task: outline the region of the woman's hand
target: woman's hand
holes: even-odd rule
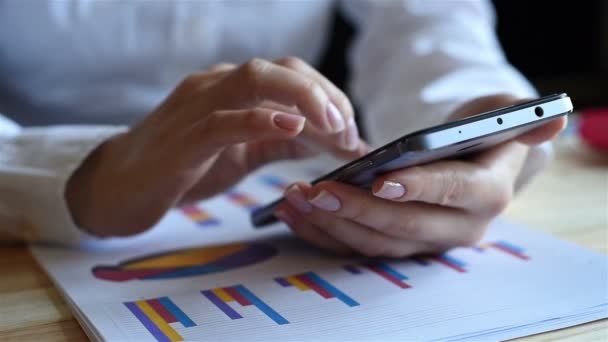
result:
[[[293,184],[285,193],[287,201],[278,207],[276,215],[290,226],[298,236],[322,248],[344,253],[355,252],[370,256],[404,257],[412,254],[441,252],[452,247],[473,245],[482,237],[489,222],[503,210],[512,198],[515,184],[527,156],[529,145],[538,144],[551,139],[564,128],[566,120],[561,117],[512,141],[483,152],[469,160],[446,160],[387,173],[376,179],[370,192],[338,182],[323,182],[312,187],[304,183]],[[453,117],[463,117],[521,102],[509,96],[499,95],[482,98],[468,103],[455,112]]]
[[[124,236],[141,232],[152,226],[174,205],[206,198],[226,189],[257,167],[273,160],[311,156],[318,145],[343,157],[352,158],[364,153],[366,146],[360,139],[353,117],[352,105],[344,94],[314,69],[296,58],[286,58],[273,62],[256,59],[240,66],[225,64],[218,65],[207,71],[187,77],[157,109],[129,131],[105,142],[91,154],[69,180],[66,191],[66,198],[75,222],[90,233],[100,236]]]

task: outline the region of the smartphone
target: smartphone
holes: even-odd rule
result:
[[[397,139],[311,182],[313,184],[328,180],[337,181],[368,189],[378,175],[395,170],[439,160],[459,158],[486,149],[514,138],[549,121],[572,112],[573,106],[568,94],[563,93],[543,97],[532,101],[483,113],[411,133]],[[277,221],[273,214],[276,207],[283,199],[282,198],[253,212],[251,216],[251,221],[255,227],[261,227]]]

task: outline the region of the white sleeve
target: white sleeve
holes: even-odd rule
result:
[[[358,34],[350,56],[351,68],[353,72],[350,89],[355,101],[363,111],[362,122],[371,144],[377,146],[406,133],[443,122],[451,111],[468,100],[485,95],[506,93],[521,97],[536,97],[536,92],[525,79],[505,59],[494,31],[494,13],[489,1],[401,0],[382,1],[364,0],[350,0],[341,2],[346,13],[354,21]]]
[[[68,210],[64,194],[66,183],[72,173],[90,153],[103,141],[114,135],[125,131],[127,127],[117,126],[59,126],[24,128],[0,115],[0,231],[6,235],[22,240],[50,242],[72,245],[78,245],[91,237],[76,227]]]

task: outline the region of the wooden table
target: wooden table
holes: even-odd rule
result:
[[[551,166],[523,191],[507,210],[505,215],[510,219],[531,226],[604,253],[608,253],[608,156],[601,156],[586,148],[572,136],[564,136],[555,141],[556,159]],[[73,317],[68,307],[43,271],[23,245],[9,245],[0,247],[0,340],[36,340],[79,341],[88,339]],[[608,319],[526,338],[524,340],[551,340],[568,339],[608,341]]]

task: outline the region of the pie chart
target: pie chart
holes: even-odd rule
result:
[[[127,260],[115,265],[96,265],[92,270],[94,277],[104,280],[118,282],[137,280],[158,280],[197,276],[222,272],[256,264],[274,257],[278,252],[276,248],[271,245],[263,243],[235,243],[229,244],[177,250],[156,254],[152,254]]]

